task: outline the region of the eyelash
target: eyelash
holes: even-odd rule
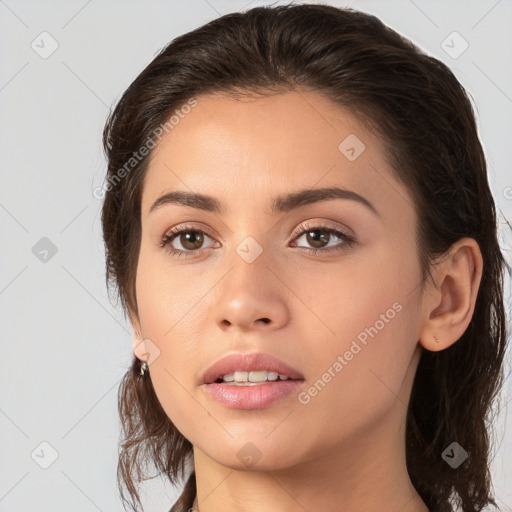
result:
[[[320,231],[330,235],[334,235],[344,241],[342,247],[318,248],[299,247],[304,250],[312,254],[316,254],[319,252],[330,253],[346,249],[351,247],[355,241],[353,237],[342,231],[336,230],[327,226],[319,225],[304,224],[301,231],[295,234],[293,240],[294,240],[311,231]],[[163,248],[174,257],[193,257],[200,249],[192,251],[186,251],[170,248],[169,245],[178,235],[187,232],[201,233],[211,238],[213,238],[209,233],[192,226],[180,226],[182,227],[172,228],[169,232],[164,235],[158,245]]]

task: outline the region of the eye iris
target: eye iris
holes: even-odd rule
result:
[[[199,249],[202,244],[203,240],[203,236],[200,232],[196,231],[189,231],[183,232],[180,236],[180,241],[183,247],[187,249],[194,250]],[[187,243],[191,243],[192,247],[187,246]]]
[[[307,233],[308,243],[315,247],[323,247],[323,244],[328,242],[327,238],[328,238],[329,234],[323,231],[319,230],[312,230]],[[311,234],[316,234],[320,232],[320,236],[315,236]]]

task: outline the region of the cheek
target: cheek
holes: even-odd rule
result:
[[[210,304],[212,287],[220,278],[200,270],[198,265],[177,263],[163,250],[154,250],[146,245],[142,245],[136,279],[137,301],[141,325],[145,338],[149,339],[157,348],[159,355],[151,364],[150,371],[151,379],[158,397],[167,414],[175,421],[178,428],[183,407],[189,416],[192,402],[189,392],[193,392],[197,386],[198,366],[205,358],[199,359],[201,346],[205,348],[209,345],[206,333],[212,333]],[[202,410],[193,411],[199,415]]]
[[[176,271],[171,274],[165,267],[149,264],[147,260],[140,262],[137,277],[137,299],[140,319],[145,338],[150,340],[151,344],[159,354],[150,365],[150,377],[159,402],[168,417],[182,434],[188,438],[190,433],[190,418],[202,418],[204,411],[190,395],[195,385],[194,378],[197,372],[197,342],[198,330],[197,315],[202,305],[198,289],[185,282],[179,282],[184,279],[178,276]]]
[[[417,322],[418,316],[419,272],[413,252],[401,254],[401,258],[397,258],[395,252],[383,252],[378,257],[367,262],[361,260],[349,268],[340,265],[339,271],[316,282],[322,286],[322,292],[311,296],[310,311],[302,317],[301,332],[309,334],[304,337],[303,360],[307,361],[311,383],[303,401],[309,403],[305,407],[317,408],[318,417],[322,417],[321,411],[330,405],[337,404],[330,413],[341,422],[361,421],[382,413],[392,405],[395,401],[417,344],[418,330]],[[355,412],[347,419],[347,411]]]
[[[151,373],[166,371],[173,375],[192,374],[198,370],[194,366],[197,348],[196,341],[201,330],[196,317],[202,303],[190,302],[191,292],[179,294],[174,285],[171,291],[162,278],[156,282],[146,278],[143,284],[138,287],[138,303],[140,319],[145,339],[149,339],[159,353],[159,357],[151,363]]]
[[[285,270],[282,274],[299,301],[291,301],[294,305],[294,313],[301,323],[302,332],[315,333],[314,339],[322,338],[322,346],[331,346],[340,351],[348,349],[351,341],[359,336],[361,343],[373,335],[380,339],[384,330],[389,332],[390,327],[401,314],[396,310],[401,309],[415,297],[419,287],[420,274],[413,248],[408,247],[403,250],[393,244],[383,244],[341,259],[338,263],[311,267],[306,275],[298,269],[289,272]]]
[[[186,271],[186,267],[171,261],[171,257],[162,249],[153,249],[148,247],[149,244],[143,244],[139,258],[136,281],[137,302],[142,326],[147,337],[153,336],[166,343],[175,337],[179,332],[186,332],[196,324],[192,321],[197,314],[197,307],[200,303],[203,296],[207,291],[207,284],[195,275]]]
[[[329,446],[341,437],[348,440],[361,436],[363,432],[370,431],[394,410],[400,412],[407,408],[408,396],[404,395],[404,383],[415,347],[415,307],[411,304],[402,304],[402,308],[388,309],[377,308],[376,311],[383,312],[388,321],[368,321],[363,329],[353,329],[355,336],[343,333],[343,324],[338,323],[340,335],[339,340],[324,346],[322,351],[311,349],[311,358],[315,357],[315,363],[310,369],[308,386],[299,397],[300,406],[298,412],[302,418],[295,417],[302,430],[301,435],[306,436],[315,429],[322,428],[322,445]]]

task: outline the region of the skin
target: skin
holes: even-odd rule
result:
[[[270,96],[240,100],[220,95],[197,97],[198,103],[156,147],[144,182],[141,207],[142,235],[136,281],[139,316],[131,314],[133,329],[141,335],[134,344],[137,357],[150,362],[150,377],[163,409],[182,434],[193,444],[198,497],[195,508],[203,512],[238,511],[380,511],[423,512],[428,510],[410,482],[405,463],[405,418],[413,380],[422,350],[444,350],[461,337],[472,316],[482,269],[482,257],[474,239],[461,239],[433,270],[434,279],[422,287],[415,236],[417,224],[412,198],[404,186],[394,178],[378,137],[348,111],[312,91],[299,90]],[[360,333],[377,322],[395,302],[403,308],[305,405],[294,394],[260,410],[232,410],[210,399],[202,387],[204,370],[227,353],[261,351],[271,354],[303,372],[306,391],[347,351]],[[270,214],[270,198],[286,193],[333,185],[352,190],[373,203],[379,215],[354,200],[335,199],[302,206],[287,213]],[[207,194],[217,198],[226,211],[223,215],[170,203],[149,213],[152,203],[172,189]],[[304,248],[322,247],[306,234],[291,236],[306,223],[350,232],[356,240],[351,246],[326,232],[324,246],[342,248],[338,251],[310,254]],[[171,227],[186,225],[207,231],[203,241],[186,245],[186,239],[176,235],[171,248],[194,253],[187,258],[174,257],[158,244]],[[351,133],[365,143],[365,150],[352,162],[337,147]],[[248,235],[255,239],[263,252],[250,264],[235,250]],[[236,454],[250,441],[262,457],[250,468]]]

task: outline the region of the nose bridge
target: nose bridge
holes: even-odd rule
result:
[[[232,255],[232,265],[231,278],[239,284],[246,282],[251,288],[251,293],[256,293],[259,289],[268,285],[272,275],[268,268],[271,264],[270,251],[269,245],[266,240],[262,240],[262,235],[255,235],[245,234],[237,245],[234,246],[234,251]],[[249,231],[245,230],[246,234]]]
[[[256,203],[251,201],[250,194],[245,197],[245,206],[239,203],[237,213],[229,223],[230,230],[229,239],[229,244],[232,249],[229,266],[232,267],[230,280],[234,275],[239,283],[243,281],[249,283],[255,293],[259,290],[264,293],[272,291],[276,294],[283,290],[277,276],[283,273],[284,259],[279,260],[280,248],[286,241],[279,238],[285,236],[283,231],[276,226],[276,219],[264,212],[268,203]],[[268,192],[265,197],[271,197]],[[270,285],[271,290],[265,290]]]
[[[271,230],[263,211],[264,205],[254,203],[249,195],[239,198],[238,210],[234,214],[233,220],[229,222],[231,243],[237,257],[239,258],[250,267],[256,262],[262,260],[267,260],[267,252],[272,244],[270,239],[272,234]]]

